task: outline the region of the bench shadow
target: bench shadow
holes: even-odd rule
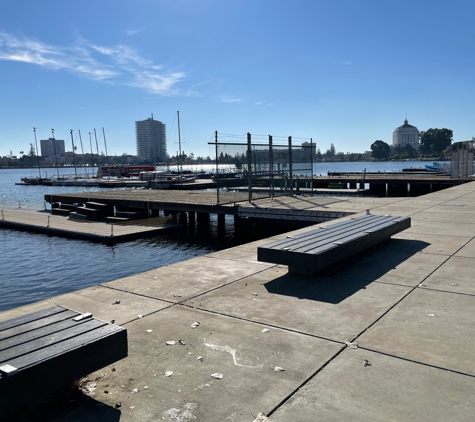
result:
[[[268,293],[294,297],[301,299],[334,304],[338,304],[380,278],[414,255],[431,244],[419,240],[391,239],[324,270],[316,275],[306,276],[288,273],[264,284]]]
[[[59,414],[56,412],[47,419],[44,419],[53,422],[88,422],[92,421],[97,422],[120,422],[121,414],[120,408],[112,407],[88,397],[84,397],[83,399],[71,404]]]
[[[79,392],[76,393],[68,396],[54,397],[38,405],[33,406],[30,404],[22,407],[5,416],[4,418],[0,417],[0,422],[92,422],[120,422],[121,414],[120,408],[115,408],[98,401]]]

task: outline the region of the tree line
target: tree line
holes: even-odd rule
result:
[[[393,147],[394,155],[403,156],[409,158],[413,158],[421,153],[427,155],[440,158],[445,156],[448,151],[453,140],[453,131],[449,129],[445,128],[440,129],[436,128],[431,128],[427,130],[419,132],[419,138],[420,142],[419,151],[407,143],[405,146],[397,145]],[[383,160],[388,159],[392,152],[389,144],[381,140],[377,140],[371,145],[372,157],[379,160]]]

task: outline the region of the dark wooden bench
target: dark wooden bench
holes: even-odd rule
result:
[[[121,327],[93,318],[91,314],[84,314],[59,306],[50,308],[6,321],[0,323],[0,414],[4,415],[19,406],[33,400],[40,399],[48,394],[114,362],[127,356],[127,331]]]
[[[257,257],[259,261],[288,265],[290,273],[306,275],[314,275],[323,269],[388,239],[393,235],[410,227],[411,223],[410,217],[398,217],[386,215],[373,215],[369,214],[325,227],[321,227],[295,236],[289,236],[285,239],[277,241],[258,247]]]

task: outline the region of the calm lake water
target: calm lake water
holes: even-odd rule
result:
[[[109,246],[36,234],[0,229],[0,254],[1,258],[0,273],[0,311],[116,279],[196,257],[237,244],[232,234],[232,230],[228,230],[225,240],[218,241],[216,234],[216,221],[212,219],[210,235],[205,239],[179,232],[151,239],[138,240],[113,246]],[[38,169],[0,169],[0,209],[21,207],[40,210],[45,208],[44,194],[93,191],[102,190],[98,188],[38,186],[17,186],[22,177],[38,177]],[[320,163],[314,165],[314,174],[325,174],[329,171],[360,172],[364,170],[371,171],[400,171],[405,167],[422,167],[428,162],[386,162],[382,163],[364,162],[355,163]],[[60,174],[71,174],[71,169],[60,169]],[[56,169],[48,169],[49,177],[56,173]],[[45,176],[44,169],[41,176]]]

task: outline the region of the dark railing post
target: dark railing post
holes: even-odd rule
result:
[[[313,194],[314,175],[313,168],[313,140],[314,139],[310,138],[310,142],[311,150],[310,148],[311,166],[311,193]]]
[[[270,134],[269,137],[269,176],[270,184],[269,182],[270,195],[273,200],[274,197],[274,175],[273,170],[274,172],[273,155],[273,138]]]
[[[289,157],[289,192],[290,196],[293,196],[293,170],[292,163],[293,159],[292,154],[292,137],[290,136],[288,137]]]
[[[252,201],[252,153],[251,138],[251,134],[247,132],[247,146],[248,176],[248,195],[249,203],[253,202]]]
[[[216,175],[215,179],[216,183],[216,189],[217,205],[221,204],[220,203],[219,192],[219,165],[218,146],[218,131],[215,131],[215,145],[216,165]]]

